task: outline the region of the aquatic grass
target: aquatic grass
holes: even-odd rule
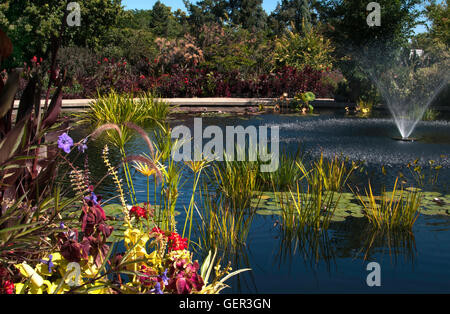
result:
[[[197,223],[200,237],[200,245],[204,248],[209,248],[220,249],[226,251],[235,251],[241,247],[244,246],[253,220],[254,215],[254,211],[234,210],[222,195],[209,193],[207,185],[205,183],[201,193],[202,202],[199,211],[200,218]]]
[[[314,182],[319,178],[323,182],[325,190],[330,190],[338,192],[342,191],[353,172],[361,166],[352,160],[351,164],[351,168],[347,168],[348,159],[346,159],[336,155],[333,158],[325,160],[322,152],[319,158],[313,165],[313,169],[321,176],[309,176],[303,163],[297,163],[300,169],[310,184]]]
[[[402,187],[404,186],[398,187],[398,178],[397,176],[392,192],[388,193],[383,189],[383,192],[381,196],[375,196],[373,192],[371,184],[369,182],[369,188],[366,192],[366,197],[364,198],[358,192],[357,196],[359,200],[364,207],[365,214],[372,226],[377,229],[393,230],[398,229],[406,229],[411,230],[419,215],[421,202],[423,196],[419,189],[412,189],[407,191]]]
[[[251,199],[254,195],[254,191],[261,191],[261,183],[258,179],[260,171],[260,162],[244,161],[234,161],[226,156],[223,162],[218,162],[213,165],[212,170],[211,177],[217,186],[218,191],[222,193],[230,203],[233,208],[243,210],[249,207]]]
[[[320,158],[312,163],[307,167],[303,161],[296,161],[296,165],[302,175],[296,183],[294,191],[290,190],[288,195],[276,193],[281,209],[283,227],[292,231],[319,230],[327,230],[339,204],[342,193],[341,193],[354,170],[358,168],[357,164],[352,162],[352,166],[348,169],[346,166],[345,161],[336,156],[331,159],[325,159],[322,153]],[[274,184],[274,191],[276,187]]]
[[[297,166],[296,162],[302,160],[301,150],[297,150],[297,152],[292,156],[285,152],[280,154],[279,161],[279,166],[277,170],[273,172],[258,172],[258,179],[261,183],[262,188],[266,190],[271,189],[275,186],[277,191],[287,191],[295,187],[295,183],[302,177],[302,172]]]

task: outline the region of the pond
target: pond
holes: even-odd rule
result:
[[[420,215],[411,232],[377,233],[370,228],[365,218],[349,216],[341,221],[332,222],[327,232],[297,235],[285,234],[280,227],[280,215],[254,214],[245,244],[232,252],[224,252],[224,259],[232,262],[233,269],[248,268],[253,269],[229,280],[230,288],[223,293],[302,293],[429,292],[450,293],[450,285],[450,202],[443,204],[439,215]],[[428,192],[435,192],[450,201],[450,121],[419,122],[413,136],[419,139],[415,142],[403,142],[394,140],[398,132],[392,119],[382,113],[374,118],[362,118],[339,112],[322,111],[319,115],[288,115],[268,114],[256,116],[206,116],[202,118],[203,126],[216,125],[224,129],[228,126],[280,126],[280,149],[282,153],[293,154],[300,149],[305,160],[313,160],[323,155],[330,158],[337,154],[362,163],[360,169],[349,179],[349,186],[364,190],[369,180],[374,190],[391,189],[399,173],[403,182],[413,182],[414,176],[407,163],[427,169],[431,162],[441,167],[436,183],[427,181],[424,188]],[[181,190],[176,209],[182,213],[176,218],[180,225],[184,220],[184,207],[188,207],[191,195],[193,177],[186,168],[183,178],[186,182]],[[106,170],[99,157],[104,144],[100,140],[91,144],[89,152],[89,165],[94,178],[102,177]],[[369,287],[365,281],[370,272],[365,268],[369,262],[378,262],[381,267],[381,287]],[[141,138],[135,136],[127,147],[128,154],[148,153]],[[179,115],[171,117],[170,126],[183,125],[193,129],[193,116]],[[106,179],[96,192],[106,198],[115,196],[115,185]],[[136,190],[145,191],[147,182],[143,176],[135,175],[134,179]],[[87,133],[83,128],[72,133],[75,139]],[[199,251],[196,256],[201,259],[206,252]],[[144,192],[138,202],[146,201]]]

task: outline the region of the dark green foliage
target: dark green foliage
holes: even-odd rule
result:
[[[292,22],[296,30],[302,31],[303,27],[303,21],[307,25],[312,24],[313,14],[311,9],[312,7],[311,3],[314,1],[308,0],[282,0],[277,6],[274,12],[270,15],[269,20],[269,24],[273,33],[276,35],[280,35],[287,29],[291,29],[291,24]]]
[[[421,4],[424,0],[387,0],[379,1],[381,8],[381,26],[368,27],[367,16],[370,12],[366,10],[368,2],[363,0],[347,1],[333,1],[323,0],[318,3],[318,10],[322,21],[326,22],[329,26],[325,33],[327,37],[331,38],[336,48],[335,55],[337,66],[345,76],[352,92],[352,101],[362,97],[374,98],[374,89],[365,72],[360,68],[364,66],[361,61],[362,54],[369,59],[372,54],[378,57],[382,56],[387,60],[391,60],[391,56],[403,45],[407,43],[408,39],[412,36],[414,27],[418,24],[418,19],[420,15],[417,5]]]
[[[21,0],[16,0],[12,1],[8,0],[0,6],[0,28],[5,30],[5,31],[14,43],[14,54],[6,66],[11,67],[23,64],[24,61],[28,62],[33,56],[46,57],[51,53],[50,40],[57,38],[63,26],[63,22],[67,13],[67,4],[72,1],[48,0],[29,1]],[[81,23],[82,27],[65,27],[64,35],[61,37],[62,43],[71,43],[82,46],[86,45],[94,47],[99,45],[103,36],[108,29],[116,23],[117,16],[121,10],[121,0],[83,0],[78,2],[81,8]]]

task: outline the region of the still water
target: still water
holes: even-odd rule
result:
[[[231,287],[223,293],[373,293],[400,292],[450,293],[450,215],[432,216],[421,215],[414,226],[412,233],[378,234],[370,230],[364,218],[348,218],[343,222],[333,223],[326,234],[319,235],[287,236],[282,234],[279,223],[280,217],[254,215],[249,235],[245,245],[235,252],[224,252],[224,260],[230,260],[234,270],[247,267],[253,269],[228,281]],[[306,160],[317,158],[322,152],[326,158],[336,154],[345,156],[350,160],[363,162],[364,170],[351,177],[349,185],[365,187],[369,179],[375,190],[380,190],[383,185],[390,189],[400,172],[405,180],[414,180],[406,165],[415,161],[425,169],[431,160],[441,166],[437,183],[427,185],[427,190],[450,195],[450,124],[448,120],[419,123],[413,135],[418,138],[417,142],[400,142],[392,139],[398,132],[392,120],[385,116],[370,119],[346,116],[338,113],[324,112],[317,116],[283,115],[203,117],[203,126],[216,125],[225,130],[225,126],[280,126],[280,151],[293,154],[300,149]],[[101,178],[106,172],[99,155],[104,144],[100,140],[90,144],[88,152],[90,169],[94,178]],[[184,169],[183,184],[177,206],[181,213],[189,203],[193,177],[189,170]],[[369,287],[365,281],[370,272],[365,268],[369,262],[378,262],[381,267],[381,287]],[[142,138],[136,137],[127,145],[128,154],[148,153]],[[115,188],[112,182],[106,179],[96,192],[106,198],[115,196]],[[193,116],[174,116],[170,122],[172,126],[185,125],[193,131]],[[136,175],[134,180],[137,191],[146,191],[146,178]],[[85,134],[87,130],[78,129],[71,133],[76,140]],[[139,194],[139,202],[146,201],[144,192]],[[182,213],[176,218],[180,222],[185,221]],[[202,259],[202,252],[198,252],[198,258]],[[450,211],[450,204],[445,205]],[[384,166],[385,175],[381,170]]]

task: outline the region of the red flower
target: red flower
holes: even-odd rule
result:
[[[109,61],[108,58],[105,57],[103,60],[104,62],[108,62]]]
[[[140,79],[145,79],[145,77],[146,76],[142,75],[141,74]]]
[[[5,292],[5,294],[14,294],[14,283],[10,281],[5,281],[4,287],[3,288]]]
[[[130,215],[133,215],[137,217],[138,218],[143,218],[147,219],[147,212],[144,208],[136,206],[133,206],[130,211]]]
[[[36,56],[34,56],[31,60],[32,63],[37,63],[37,61],[38,61]]]
[[[172,232],[170,236],[168,238],[169,242],[169,246],[168,250],[171,251],[183,250],[187,248],[187,240],[186,238],[182,238],[178,233]]]

